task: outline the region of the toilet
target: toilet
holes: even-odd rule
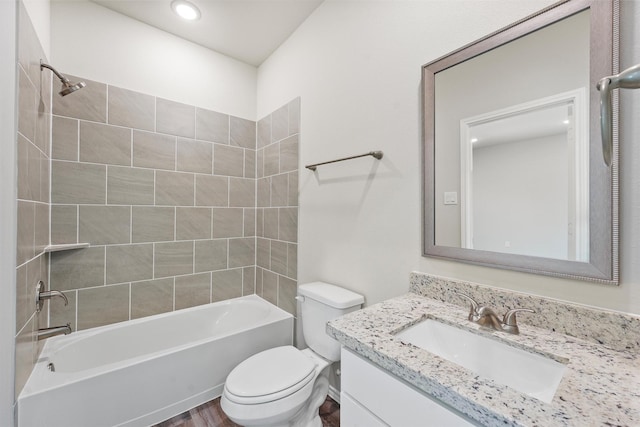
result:
[[[299,285],[296,300],[300,301],[303,336],[309,348],[300,350],[293,346],[282,346],[263,351],[248,358],[235,367],[227,377],[221,401],[221,408],[233,422],[245,426],[274,426],[321,427],[319,408],[325,400],[328,392],[328,376],[329,366],[340,359],[340,344],[326,334],[326,325],[328,321],[360,308],[365,300],[363,296],[340,287],[322,282]]]

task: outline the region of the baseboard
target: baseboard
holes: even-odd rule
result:
[[[330,397],[339,404],[340,402],[340,391],[338,390],[334,387],[330,385],[329,388],[328,392],[328,396]]]
[[[117,425],[121,427],[142,427],[156,424],[174,417],[221,396],[224,389],[224,384],[220,384],[196,395],[170,405],[164,408],[125,422]]]

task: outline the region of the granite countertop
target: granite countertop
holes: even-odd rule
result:
[[[454,407],[482,425],[529,426],[640,426],[640,356],[635,348],[621,350],[520,322],[520,336],[485,329],[467,320],[468,311],[459,306],[429,298],[414,293],[410,293],[349,314],[329,322],[327,332],[344,346],[448,405]],[[393,335],[427,317],[500,340],[510,345],[539,353],[565,363],[567,367],[552,402],[548,404],[508,387],[480,377],[468,370],[415,346],[403,342]]]

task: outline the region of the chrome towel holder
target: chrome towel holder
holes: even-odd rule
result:
[[[338,159],[319,163],[304,166],[306,168],[315,171],[317,168],[317,166],[333,163],[349,160],[353,159],[367,156],[371,156],[379,160],[383,158],[383,152],[378,150],[379,151],[371,151],[367,153]]]

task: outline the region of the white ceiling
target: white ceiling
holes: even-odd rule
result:
[[[218,52],[257,67],[290,36],[295,30],[319,5],[324,0],[188,0],[200,9],[202,16],[198,21],[185,21],[174,14],[170,6],[172,0],[91,0],[110,9]]]
[[[567,133],[568,125],[565,120],[571,119],[572,110],[568,104],[545,106],[533,110],[517,113],[471,126],[470,137],[479,139],[473,145],[474,149],[499,144],[528,140]]]

